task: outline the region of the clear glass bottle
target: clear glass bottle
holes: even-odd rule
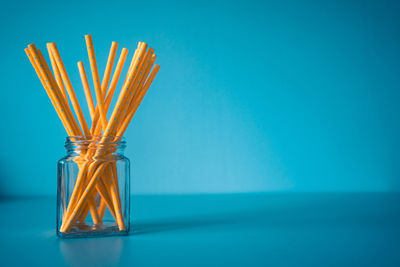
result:
[[[120,137],[89,136],[91,137],[68,137],[65,144],[67,155],[58,161],[57,220],[57,236],[66,238],[73,237],[124,235],[129,234],[130,220],[130,161],[122,154],[127,143]]]

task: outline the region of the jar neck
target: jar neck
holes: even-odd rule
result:
[[[79,155],[83,154],[92,155],[96,155],[96,157],[101,157],[108,158],[114,156],[122,156],[126,147],[126,143],[123,137],[115,136],[70,136],[66,138],[65,147],[68,155]]]

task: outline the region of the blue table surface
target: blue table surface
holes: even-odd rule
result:
[[[72,266],[182,266],[195,265],[218,266],[355,266],[400,266],[400,236],[399,225],[400,219],[399,194],[370,193],[323,194],[313,193],[288,194],[284,193],[264,194],[139,196],[132,197],[132,232],[130,236],[80,239],[58,239],[55,234],[55,198],[0,199],[0,254],[1,266],[25,266],[29,265]]]

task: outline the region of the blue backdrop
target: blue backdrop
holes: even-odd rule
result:
[[[0,195],[56,195],[56,161],[65,154],[63,145],[65,132],[22,49],[32,41],[45,52],[46,41],[57,43],[79,97],[84,99],[76,65],[80,59],[89,67],[83,34],[92,34],[102,74],[112,40],[130,50],[130,57],[138,41],[145,41],[156,49],[161,70],[126,135],[128,143],[126,154],[132,161],[133,193],[194,193],[288,191],[395,191],[400,189],[398,156],[400,127],[399,99],[400,95],[400,42],[399,5],[394,1],[189,1],[156,1],[95,1],[83,3],[79,1],[7,1],[0,10],[1,56],[1,104]]]

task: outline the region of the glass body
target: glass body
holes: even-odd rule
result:
[[[105,236],[114,235],[128,235],[130,224],[130,160],[123,155],[123,151],[126,145],[125,141],[119,137],[112,137],[92,136],[90,137],[68,137],[65,144],[67,155],[59,160],[57,173],[58,177],[57,204],[57,235],[64,238],[73,237]]]

